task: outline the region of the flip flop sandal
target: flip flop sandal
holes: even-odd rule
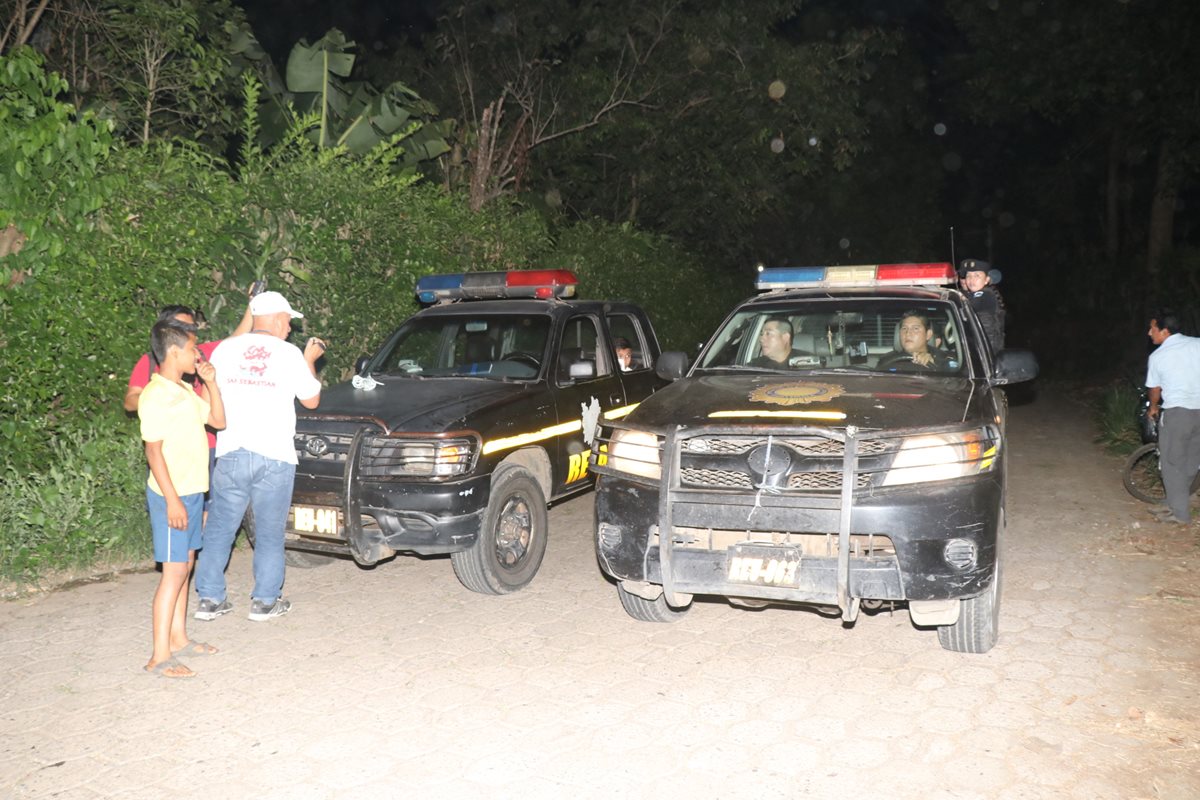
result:
[[[149,674],[164,678],[173,679],[183,679],[195,677],[196,673],[190,671],[185,674],[170,674],[167,670],[180,669],[190,669],[173,657],[158,663],[152,668],[143,668]]]
[[[190,657],[214,655],[220,651],[217,648],[207,643],[193,640],[181,648],[172,652],[173,657],[182,655]]]

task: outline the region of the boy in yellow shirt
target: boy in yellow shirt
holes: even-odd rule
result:
[[[160,368],[138,398],[138,416],[150,471],[146,493],[156,561],[161,562],[162,572],[152,605],[153,653],[144,670],[169,678],[193,677],[195,673],[176,658],[180,655],[204,655],[216,653],[216,647],[187,639],[186,622],[190,578],[195,559],[195,551],[202,546],[202,518],[204,495],[208,488],[208,445],[205,424],[217,430],[225,426],[225,414],[214,367],[203,359],[196,345],[196,326],[171,318],[155,323],[150,340]],[[182,381],[183,375],[195,373],[204,384],[200,395]]]

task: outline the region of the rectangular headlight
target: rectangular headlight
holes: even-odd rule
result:
[[[883,481],[883,486],[891,486],[944,480],[986,473],[994,469],[999,456],[1000,441],[997,432],[990,427],[956,433],[908,437],[903,441]]]
[[[433,439],[429,440],[394,438],[375,436],[364,442],[361,454],[361,469],[363,477],[449,477],[465,474],[473,467],[475,453],[475,441],[468,438]]]
[[[661,478],[661,464],[662,454],[660,437],[648,432],[624,429],[615,429],[608,445],[605,466],[613,470],[657,481]]]

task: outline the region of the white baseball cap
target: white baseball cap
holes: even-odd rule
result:
[[[250,311],[253,316],[262,316],[286,312],[293,318],[302,318],[303,314],[293,310],[286,298],[281,293],[274,291],[264,291],[253,297],[250,302]]]

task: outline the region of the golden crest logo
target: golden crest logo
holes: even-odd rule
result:
[[[772,384],[755,389],[748,397],[752,401],[787,406],[831,401],[844,394],[845,390],[841,385],[822,383],[797,381],[795,382]]]

